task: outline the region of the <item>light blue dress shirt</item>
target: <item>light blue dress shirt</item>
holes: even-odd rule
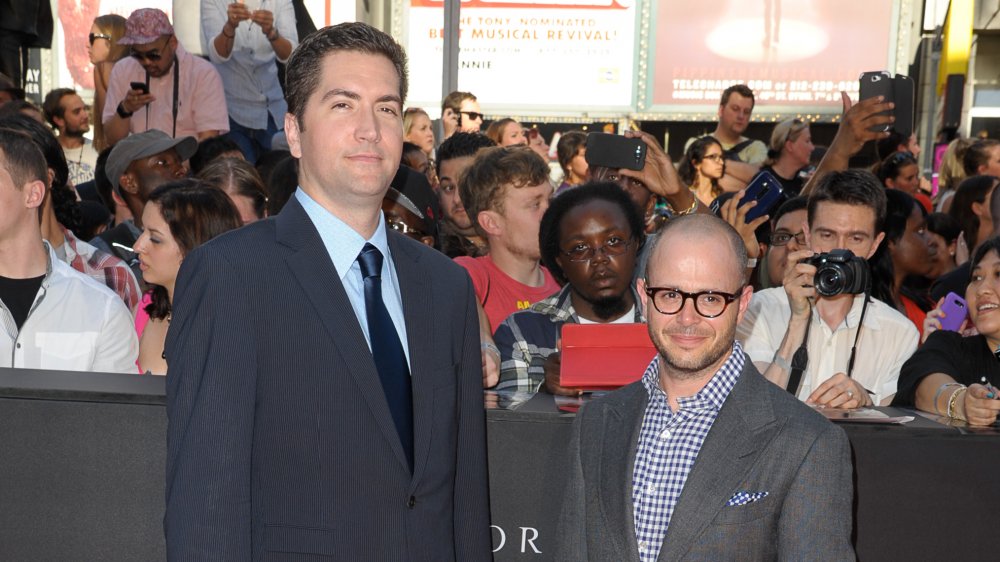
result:
[[[242,21],[236,28],[233,48],[229,57],[222,57],[215,48],[214,39],[218,36],[227,20],[227,7],[230,0],[201,0],[202,48],[220,74],[224,87],[229,115],[234,121],[250,129],[267,130],[269,112],[278,128],[282,129],[287,106],[277,75],[276,54],[258,25],[248,21]],[[298,43],[294,8],[291,0],[254,0],[246,2],[249,9],[263,9],[271,11],[274,17],[274,26],[282,37],[288,40],[294,50]]]
[[[363,279],[357,258],[366,243],[370,243],[382,253],[381,288],[384,303],[402,343],[408,364],[411,363],[398,279],[388,244],[384,216],[379,211],[379,222],[375,232],[370,239],[366,240],[349,226],[324,208],[299,187],[294,194],[317,229],[351,303],[370,349],[371,341],[367,324]]]

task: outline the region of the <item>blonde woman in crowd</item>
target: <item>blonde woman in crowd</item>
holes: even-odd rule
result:
[[[93,114],[97,117],[91,120],[93,131],[93,145],[95,150],[100,151],[107,146],[105,141],[102,121],[100,117],[104,106],[111,70],[115,63],[128,54],[128,46],[117,44],[118,40],[125,34],[126,18],[116,14],[101,15],[94,19],[89,35],[88,52],[91,62],[94,66],[94,92]]]

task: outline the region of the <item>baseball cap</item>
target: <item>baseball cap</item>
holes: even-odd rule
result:
[[[157,41],[161,36],[174,34],[174,29],[165,13],[159,9],[151,8],[142,8],[132,12],[126,22],[126,28],[125,35],[117,41],[118,44],[127,45],[137,44],[142,45]]]
[[[187,160],[195,153],[198,144],[196,138],[189,136],[172,138],[164,132],[157,129],[151,129],[144,132],[130,135],[115,144],[108,157],[105,167],[106,175],[116,191],[121,195],[119,182],[121,176],[133,161],[160,153],[172,148],[176,150],[181,160]]]

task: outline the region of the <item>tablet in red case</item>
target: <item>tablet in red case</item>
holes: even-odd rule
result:
[[[565,324],[562,329],[562,348],[560,378],[561,386],[593,390],[606,390],[620,387],[640,379],[650,362],[657,352],[649,337],[646,324]]]

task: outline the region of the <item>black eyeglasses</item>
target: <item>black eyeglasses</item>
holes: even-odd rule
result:
[[[593,247],[583,243],[577,244],[568,250],[561,250],[568,258],[571,262],[588,262],[592,260],[596,257],[598,250],[602,251],[606,257],[617,256],[624,254],[631,245],[633,240],[613,236],[603,244],[597,247]]]
[[[97,39],[104,39],[110,41],[111,39],[111,35],[107,34],[100,33],[96,34],[91,32],[88,37],[89,39],[89,44],[92,46]]]
[[[468,115],[470,119],[474,121],[483,119],[485,114],[477,112],[460,111],[461,114]]]
[[[644,290],[650,298],[655,309],[662,314],[670,315],[677,314],[683,307],[686,299],[693,299],[696,312],[704,318],[715,318],[722,314],[730,303],[739,298],[742,288],[738,289],[736,293],[729,293],[718,291],[705,291],[690,293],[674,288],[648,287]]]
[[[721,154],[712,154],[710,155],[706,155],[702,158],[718,162],[723,162],[725,157]]]
[[[769,240],[770,245],[775,246],[785,246],[794,238],[797,244],[804,246],[806,242],[805,232],[800,232],[793,235],[792,233],[784,231],[777,231],[772,233]]]
[[[169,36],[162,47],[143,52],[134,50],[134,48],[130,53],[132,57],[141,62],[145,60],[152,62],[156,62],[162,59],[163,55],[160,51],[166,47],[170,40]]]

